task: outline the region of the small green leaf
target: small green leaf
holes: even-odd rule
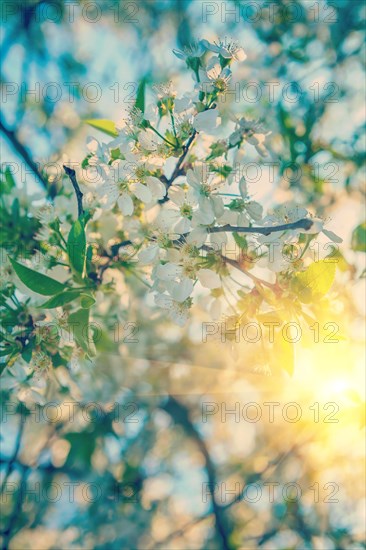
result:
[[[141,111],[143,114],[145,110],[145,93],[146,81],[144,77],[140,82],[138,86],[135,104],[135,107]]]
[[[76,220],[72,226],[68,237],[67,248],[71,266],[76,272],[82,276],[84,271],[86,252],[86,238],[84,226],[80,220]]]
[[[13,201],[11,209],[13,221],[13,223],[17,223],[19,219],[20,209],[19,199],[17,198]]]
[[[87,294],[82,294],[81,297],[81,307],[85,309],[89,309],[91,307],[95,304],[95,299],[91,296]]]
[[[82,168],[85,169],[89,166],[89,159],[92,158],[93,155],[92,154],[88,154],[83,160],[81,164]]]
[[[120,159],[122,158],[122,154],[119,148],[114,148],[116,149],[112,149],[110,153],[111,153],[111,162],[115,160]]]
[[[15,271],[19,278],[28,288],[34,292],[47,296],[58,294],[68,288],[59,282],[54,280],[47,276],[37,272],[21,264],[10,258],[9,259]]]
[[[88,261],[90,262],[92,260],[93,256],[93,248],[90,244],[87,249],[87,251],[86,256]]]
[[[355,228],[352,235],[351,248],[355,251],[357,251],[366,252],[366,221]]]
[[[235,242],[239,247],[242,251],[243,250],[247,248],[247,241],[245,237],[241,235],[236,232],[233,232],[233,237],[235,241]]]
[[[118,132],[117,130],[114,122],[106,119],[89,119],[85,121],[88,125],[89,125],[112,137],[116,137],[118,136]]]
[[[27,345],[23,350],[21,354],[22,358],[29,364],[32,358],[33,348],[33,346],[31,345]]]
[[[14,348],[10,346],[8,346],[8,347],[4,349],[0,349],[0,357],[4,357],[10,354],[14,351]]]
[[[91,342],[89,326],[89,309],[80,309],[75,312],[69,315],[68,320],[70,327],[71,332],[76,342],[89,356],[95,356],[94,346],[93,342]]]
[[[312,263],[305,271],[297,274],[292,281],[291,286],[292,290],[297,293],[299,300],[304,303],[308,303],[314,299],[318,299],[325,295],[330,289],[334,281],[335,276],[336,266],[334,262],[331,262],[324,260]]]
[[[41,309],[51,309],[55,308],[60,307],[69,303],[78,298],[80,291],[75,289],[73,290],[71,289],[54,296],[44,303],[38,307]]]
[[[7,188],[7,192],[10,192],[16,185],[13,175],[10,169],[11,168],[7,166],[4,173],[5,177],[5,181]]]

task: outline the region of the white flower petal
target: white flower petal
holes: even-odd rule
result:
[[[183,278],[179,283],[174,283],[169,290],[171,295],[174,300],[180,303],[185,301],[191,294],[193,290],[193,281],[187,278]]]
[[[174,303],[172,297],[169,296],[165,294],[158,294],[154,296],[154,300],[156,304],[157,305],[162,308],[165,309],[171,310],[173,307]]]
[[[203,225],[209,225],[213,223],[215,218],[214,212],[213,210],[213,206],[210,200],[204,198],[200,200],[199,209],[194,214],[195,223]]]
[[[180,213],[176,210],[166,208],[161,210],[156,221],[157,226],[164,231],[171,231],[175,224],[179,221],[180,217]]]
[[[191,244],[198,247],[202,246],[206,241],[207,240],[207,236],[208,234],[206,229],[198,227],[198,228],[193,229],[187,237],[186,239],[187,243]]]
[[[140,263],[146,265],[152,263],[157,259],[159,252],[159,248],[157,244],[154,244],[149,246],[143,250],[138,254],[138,258]]]
[[[148,203],[152,201],[152,194],[150,190],[147,186],[137,182],[131,185],[131,190],[136,197],[140,200],[145,203]]]
[[[182,206],[184,205],[186,196],[185,195],[184,189],[178,186],[171,186],[168,192],[168,196],[171,201],[178,206]]]
[[[174,232],[179,234],[181,235],[185,234],[189,232],[191,228],[191,223],[189,219],[184,217],[177,222],[177,223],[174,227]]]
[[[146,179],[146,182],[155,200],[160,200],[164,198],[166,194],[166,188],[164,184],[156,177],[152,176],[148,176]]]
[[[143,148],[149,151],[155,151],[161,141],[155,133],[151,130],[148,129],[144,131],[141,131],[138,137],[139,142]]]
[[[247,198],[248,194],[247,184],[246,181],[244,177],[243,176],[240,180],[239,185],[239,190],[240,194],[243,199]]]
[[[177,278],[181,275],[182,271],[182,267],[176,264],[168,262],[169,263],[163,264],[165,265],[161,264],[156,268],[156,274],[158,278],[164,281],[171,281]]]
[[[125,192],[119,198],[117,202],[119,207],[121,211],[124,216],[130,216],[133,214],[134,208],[133,202],[129,194]]]
[[[211,233],[210,236],[210,242],[215,246],[213,246],[215,250],[220,252],[224,246],[225,245],[227,244],[227,234],[224,232],[219,232],[217,233]]]
[[[213,289],[221,287],[221,280],[218,274],[213,271],[212,270],[203,268],[198,271],[197,276],[198,279],[203,287],[210,289]]]
[[[218,111],[215,109],[211,109],[198,113],[194,118],[193,127],[199,132],[204,132],[210,134],[214,132],[221,121]]]
[[[251,201],[246,204],[246,209],[249,214],[254,220],[259,221],[262,219],[263,212],[263,208],[260,204],[255,201]]]

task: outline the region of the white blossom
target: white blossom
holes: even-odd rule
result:
[[[236,41],[229,41],[226,39],[223,41],[221,40],[217,42],[210,42],[207,40],[202,40],[203,44],[206,49],[211,51],[222,56],[223,58],[238,61],[244,61],[247,57],[242,47],[240,47]]]

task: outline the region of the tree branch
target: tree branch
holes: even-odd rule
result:
[[[216,530],[221,543],[222,550],[232,550],[233,546],[230,542],[230,527],[228,523],[226,515],[222,506],[217,503],[215,494],[216,482],[217,478],[214,464],[209,453],[205,442],[191,420],[187,409],[184,404],[179,401],[174,397],[170,395],[167,402],[161,405],[161,408],[167,412],[172,418],[176,424],[180,424],[183,428],[188,436],[194,440],[199,448],[204,458],[206,471],[208,480],[208,487],[211,498]]]
[[[49,190],[49,186],[47,181],[42,174],[39,169],[36,162],[34,162],[30,155],[28,151],[24,146],[18,139],[16,133],[6,127],[0,118],[0,130],[6,138],[14,148],[16,152],[20,155],[28,166],[39,180],[44,188],[48,191]]]
[[[78,217],[80,218],[84,213],[83,205],[82,201],[83,197],[83,193],[81,191],[77,181],[76,176],[75,170],[72,169],[64,165],[63,166],[66,174],[69,178],[73,186],[76,195],[78,208]]]
[[[16,439],[13,454],[8,462],[5,474],[1,486],[0,491],[0,495],[2,495],[6,486],[7,481],[9,477],[12,472],[14,464],[16,463],[21,444],[22,439],[24,431],[25,424],[26,418],[21,410],[19,425],[18,433]]]
[[[179,158],[176,166],[170,178],[165,180],[167,191],[178,176],[180,172],[182,165],[191,146],[197,134],[195,129],[186,143],[183,148],[183,152]],[[169,200],[167,194],[164,198],[158,202],[163,203]]]
[[[305,218],[295,222],[289,223],[276,226],[262,227],[237,227],[229,225],[228,224],[220,227],[213,227],[208,229],[209,233],[227,232],[248,233],[255,233],[265,235],[269,235],[275,232],[282,232],[287,230],[296,229],[301,229],[308,230],[313,226],[313,222],[310,218]]]
[[[220,258],[228,264],[237,269],[254,281],[256,283],[267,287],[272,290],[276,290],[276,285],[260,279],[242,267],[238,261],[234,260],[223,255],[219,252]],[[217,253],[217,251],[209,246],[204,245],[200,248],[206,252],[210,252]]]

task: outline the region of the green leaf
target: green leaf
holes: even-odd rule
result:
[[[233,237],[235,241],[235,242],[239,247],[242,251],[243,250],[247,248],[247,241],[245,237],[241,235],[236,232],[233,232]]]
[[[51,298],[46,302],[39,306],[37,306],[41,309],[51,309],[55,308],[60,307],[69,303],[78,298],[80,291],[75,289],[73,290],[71,289],[56,295]]]
[[[70,450],[67,457],[66,465],[69,467],[76,467],[89,469],[91,462],[91,458],[95,449],[96,441],[94,434],[85,432],[69,432],[64,437],[70,444]]]
[[[357,251],[366,252],[366,221],[355,228],[352,235],[351,248],[355,251]]]
[[[37,272],[21,264],[10,258],[9,259],[15,271],[19,278],[28,288],[34,292],[47,296],[58,294],[68,288],[59,282],[54,280],[47,276]]]
[[[21,354],[22,358],[29,364],[32,358],[33,348],[33,346],[31,345],[27,345],[23,350]]]
[[[106,119],[89,119],[85,121],[88,125],[89,125],[112,137],[116,137],[118,136],[118,132],[117,130],[114,122]]]
[[[92,154],[88,154],[83,160],[81,164],[82,168],[85,169],[89,166],[89,162],[90,158],[92,158],[93,155]]]
[[[4,175],[5,179],[3,182],[4,186],[3,188],[3,192],[8,193],[12,192],[11,191],[16,185],[12,172],[8,166],[7,166],[4,172]]]
[[[72,334],[77,344],[90,356],[94,356],[95,354],[94,346],[93,342],[91,342],[89,326],[89,309],[80,309],[75,312],[69,315],[68,320]]]
[[[19,199],[17,198],[13,201],[12,205],[11,210],[13,221],[14,224],[18,223],[20,212],[20,208]]]
[[[81,297],[81,307],[85,309],[88,309],[94,305],[96,301],[91,295],[86,294],[82,294]]]
[[[118,148],[114,148],[116,149],[112,149],[110,153],[111,153],[111,162],[115,160],[120,159],[122,158],[122,154],[120,149]]]
[[[336,266],[334,262],[331,262],[324,260],[312,263],[305,271],[297,274],[292,281],[291,286],[292,290],[298,294],[299,300],[304,303],[308,303],[313,300],[318,299],[325,295],[330,289],[334,281],[335,276]]]
[[[145,110],[145,93],[146,81],[144,77],[140,82],[138,86],[135,104],[135,107],[139,109],[143,114]]]
[[[72,226],[68,237],[67,248],[68,253],[70,261],[72,267],[76,272],[82,276],[84,271],[86,255],[86,238],[84,226],[82,222],[78,219]]]

